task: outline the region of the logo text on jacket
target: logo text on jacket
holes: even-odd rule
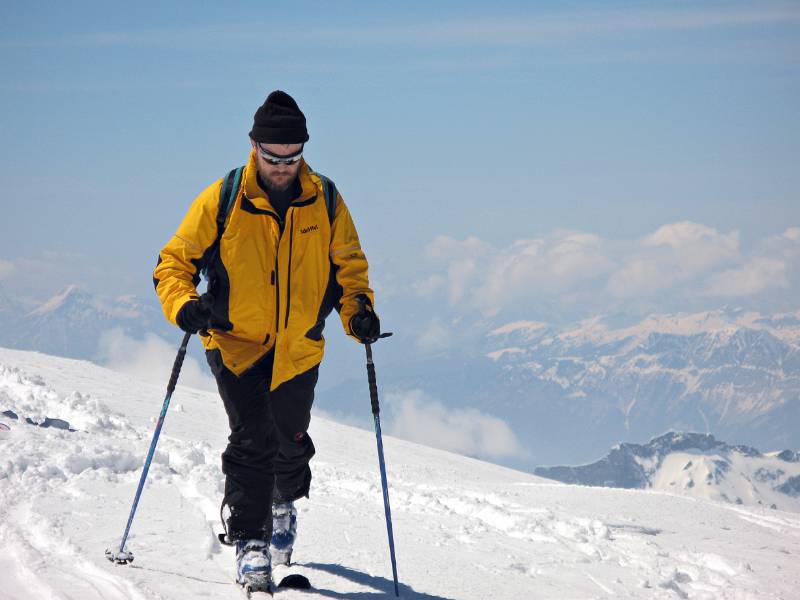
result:
[[[319,228],[317,223],[313,225],[307,227],[301,228],[300,233],[303,234],[308,233],[312,231],[318,231]]]

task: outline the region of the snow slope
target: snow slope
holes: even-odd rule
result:
[[[218,462],[227,436],[225,415],[215,394],[178,387],[128,544],[137,557],[132,566],[115,566],[104,559],[103,550],[119,541],[165,390],[88,363],[0,348],[0,412],[13,411],[20,419],[0,418],[0,457],[0,598],[11,600],[35,598],[124,599],[242,598],[233,580],[233,552],[216,541],[221,481]],[[792,513],[699,500],[657,492],[570,486],[387,437],[385,441],[402,596],[407,599],[506,598],[795,598],[800,584],[800,517]],[[374,437],[368,432],[315,418],[311,432],[317,447],[311,500],[301,502],[296,570],[308,575],[315,587],[311,592],[281,591],[276,598],[381,598],[393,596]],[[40,424],[45,418],[65,420],[73,430],[27,424],[25,418]]]

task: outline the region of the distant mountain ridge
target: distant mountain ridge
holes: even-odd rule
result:
[[[619,439],[649,439],[666,430],[699,431],[757,446],[800,447],[800,312],[767,316],[743,310],[721,310],[694,314],[654,315],[632,325],[613,328],[608,319],[594,318],[560,330],[538,322],[516,322],[493,330],[486,338],[485,357],[497,366],[513,384],[514,407],[529,413],[535,405],[537,414],[560,424],[552,438],[580,436],[591,441],[598,454]],[[550,437],[546,429],[538,428],[536,435]]]
[[[729,445],[708,434],[669,432],[644,444],[621,443],[613,447],[604,458],[588,465],[541,467],[535,469],[536,475],[572,484],[633,489],[650,489],[673,492],[678,494],[749,505],[764,505],[785,510],[800,511],[800,453],[793,450],[764,454],[752,447],[743,445]]]
[[[109,330],[118,329],[129,335],[140,337],[146,332],[170,332],[156,302],[148,303],[130,295],[111,299],[99,298],[75,285],[71,285],[32,310],[10,297],[0,288],[0,346],[24,350],[33,350],[65,357],[91,359],[97,358],[100,337]]]

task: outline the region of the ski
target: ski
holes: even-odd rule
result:
[[[267,592],[263,591],[248,591],[246,588],[242,587],[242,590],[245,596],[249,600],[263,600],[272,599],[273,595],[271,591]]]
[[[245,596],[248,600],[262,600],[271,599],[273,595],[271,587],[265,590],[263,589],[254,589],[248,585],[237,584],[242,591]]]

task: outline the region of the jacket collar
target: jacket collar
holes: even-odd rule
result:
[[[266,194],[257,181],[257,169],[255,151],[251,149],[248,161],[245,167],[243,176],[244,182],[243,188],[245,196],[258,208],[264,210],[274,210]],[[317,195],[318,188],[312,177],[310,169],[304,159],[301,159],[301,165],[298,173],[298,177],[301,187],[301,195],[297,198],[293,199],[292,204],[301,203],[299,202],[307,203],[314,200]]]

